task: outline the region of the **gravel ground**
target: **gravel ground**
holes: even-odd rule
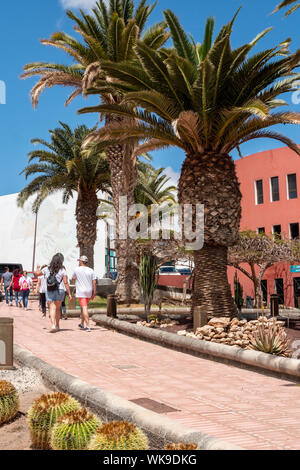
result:
[[[40,389],[44,387],[43,383],[38,373],[33,369],[26,367],[19,366],[15,366],[15,370],[0,370],[0,380],[5,380],[11,382],[16,388],[20,394]]]

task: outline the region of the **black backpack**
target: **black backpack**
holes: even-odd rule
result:
[[[59,289],[59,282],[58,282],[55,274],[51,272],[47,279],[47,291],[55,291]]]

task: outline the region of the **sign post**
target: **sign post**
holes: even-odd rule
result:
[[[0,318],[0,369],[6,369],[10,370],[14,369],[13,360],[13,318]]]

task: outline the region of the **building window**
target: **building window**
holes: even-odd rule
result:
[[[265,234],[265,227],[260,227],[257,229],[257,233],[260,234]]]
[[[255,182],[256,198],[256,204],[262,204],[264,203],[263,192],[263,182],[262,180],[258,180]]]
[[[276,293],[279,297],[279,303],[280,305],[284,305],[284,288],[283,279],[281,278],[279,279],[275,279],[275,291]]]
[[[274,235],[276,236],[274,237],[281,239],[281,225],[275,225],[272,230]]]
[[[294,223],[290,224],[290,239],[295,239],[299,238],[299,223]]]
[[[287,176],[288,186],[288,199],[297,199],[298,195],[297,194],[297,179],[296,174],[291,174]]]
[[[271,202],[274,202],[279,201],[279,178],[277,177],[272,177],[270,181],[271,185]]]
[[[263,297],[263,302],[266,302],[267,304],[268,298],[268,281],[266,280],[262,280],[261,282],[261,286]]]

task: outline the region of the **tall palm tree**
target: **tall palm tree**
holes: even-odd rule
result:
[[[104,0],[99,0],[91,15],[86,14],[81,11],[81,17],[76,16],[72,11],[68,10],[67,15],[75,22],[75,30],[82,36],[82,41],[78,41],[71,36],[63,32],[54,33],[49,40],[42,40],[42,44],[54,46],[64,51],[76,62],[72,65],[37,62],[26,65],[23,78],[37,76],[41,77],[31,92],[33,106],[37,105],[40,94],[45,88],[57,85],[72,87],[73,91],[67,100],[66,105],[75,97],[85,92],[88,86],[92,86],[95,78],[100,78],[105,85],[106,77],[102,70],[102,62],[107,59],[117,64],[122,63],[134,62],[136,58],[134,47],[138,39],[153,50],[160,48],[169,38],[165,23],[161,22],[144,31],[146,23],[155,5],[149,5],[146,0],[141,0],[135,9],[133,0],[109,0],[108,7]],[[128,196],[128,208],[134,201],[134,191],[137,179],[136,160],[133,154],[133,144],[117,145],[113,142],[109,145],[106,152],[107,158],[110,165],[113,201],[117,216],[119,221],[119,196]],[[117,293],[119,302],[128,303],[139,300],[139,273],[135,262],[136,254],[135,244],[130,240],[117,240],[116,247],[119,271]],[[106,103],[118,104],[120,100],[120,94],[112,94],[103,88],[100,95],[101,99]],[[121,118],[107,116],[105,121],[109,123]]]
[[[290,7],[286,13],[285,12],[285,17],[287,17],[288,16],[299,8],[300,8],[300,4],[299,0],[283,0],[276,8],[274,11],[275,12],[279,11],[279,10],[290,6],[293,5],[291,9]]]
[[[249,140],[265,137],[279,140],[299,154],[300,150],[290,139],[267,128],[276,124],[300,124],[300,114],[290,112],[273,112],[277,106],[285,104],[278,96],[295,89],[293,83],[300,76],[293,72],[299,64],[300,50],[293,54],[287,54],[288,40],[276,46],[252,55],[251,50],[268,31],[261,33],[253,41],[233,50],[230,41],[234,19],[222,28],[213,43],[200,58],[197,54],[193,43],[185,33],[175,15],[169,10],[164,13],[172,35],[175,51],[167,55],[154,51],[140,42],[136,45],[136,52],[140,60],[140,66],[103,63],[102,68],[111,78],[111,89],[124,91],[126,86],[131,90],[123,95],[122,106],[104,105],[85,109],[80,112],[97,112],[132,117],[132,124],[117,123],[97,131],[89,138],[101,142],[115,138],[123,142],[132,137],[147,140],[135,152],[139,153],[172,146],[182,148],[186,154],[179,183],[179,203],[184,204],[205,204],[205,225],[204,248],[194,251],[195,267],[193,306],[198,306],[211,315],[234,315],[236,311],[227,278],[227,248],[237,242],[241,213],[241,195],[234,165],[230,153]]]
[[[76,212],[77,228],[77,237],[80,254],[88,257],[90,266],[94,267],[94,247],[97,237],[97,213],[99,201],[97,195],[100,191],[110,193],[110,176],[109,167],[105,156],[92,151],[87,159],[82,152],[82,143],[92,130],[83,125],[79,126],[73,132],[67,124],[60,122],[61,127],[50,131],[51,141],[47,142],[41,139],[32,139],[32,144],[40,144],[43,148],[31,151],[29,155],[29,164],[22,172],[27,178],[34,176],[33,180],[21,191],[18,197],[18,205],[22,207],[29,198],[36,195],[32,210],[37,211],[44,200],[54,192],[63,191],[63,201],[66,205],[70,198],[77,192]]]

